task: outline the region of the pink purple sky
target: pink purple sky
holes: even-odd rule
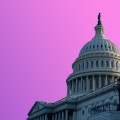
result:
[[[27,118],[27,114],[30,109],[35,101],[42,101],[53,102],[62,98],[66,96],[66,79],[68,75],[72,72],[71,66],[74,61],[78,56],[80,50],[83,45],[90,40],[94,35],[94,27],[97,23],[97,16],[100,11],[102,14],[102,22],[105,28],[105,35],[120,48],[120,1],[118,0],[0,0],[0,120],[24,120]]]

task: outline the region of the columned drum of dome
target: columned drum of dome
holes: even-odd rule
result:
[[[116,81],[119,78],[120,74],[120,52],[114,44],[109,40],[105,37],[104,32],[104,28],[101,22],[100,15],[99,13],[98,19],[98,23],[95,27],[95,36],[87,43],[82,48],[78,57],[75,61],[72,66],[73,70],[73,73],[68,77],[67,82],[68,91],[67,94],[69,96],[73,96],[86,94],[86,92],[94,91],[95,90],[105,86],[111,83]]]

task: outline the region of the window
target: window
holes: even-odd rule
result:
[[[79,71],[81,68],[80,63],[79,65]]]
[[[70,82],[69,85],[70,89],[69,87],[70,90],[69,91],[70,96],[72,92],[72,82]]]
[[[76,72],[77,70],[77,65],[76,67]]]
[[[104,61],[101,61],[101,67],[104,67]]]
[[[116,63],[116,69],[118,69],[118,60]]]
[[[91,61],[91,68],[93,68],[93,61]]]
[[[98,67],[98,61],[96,61],[96,67]]]
[[[106,46],[105,44],[105,48],[108,48]]]
[[[82,69],[84,69],[84,63],[82,63]]]
[[[111,61],[111,66],[113,69],[114,65],[114,61]]]
[[[82,111],[82,115],[84,115],[85,111],[83,109]]]
[[[115,52],[115,48],[113,47],[112,46],[113,52]]]
[[[111,52],[111,47],[109,45],[109,49]]]
[[[106,61],[106,67],[109,67],[109,61]]]
[[[90,45],[90,49],[91,51],[91,47]]]
[[[88,68],[88,61],[86,64],[86,68]]]

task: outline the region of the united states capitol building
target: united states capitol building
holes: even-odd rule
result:
[[[108,39],[104,36],[104,28],[101,21],[101,16],[99,13],[98,18],[98,22],[94,29],[95,29],[95,36],[89,42],[84,45],[80,51],[78,58],[76,59],[72,65],[73,72],[69,75],[66,81],[67,85],[67,96],[64,98],[54,103],[50,103],[41,101],[36,101],[35,103],[29,112],[27,120],[120,120],[120,107],[119,103],[120,99],[120,78],[119,80],[120,74],[120,52],[117,48],[114,43],[113,43]]]

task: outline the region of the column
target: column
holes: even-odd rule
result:
[[[72,93],[72,81],[70,81],[70,96]]]
[[[60,118],[60,111],[58,114],[58,120],[62,120]]]
[[[82,81],[83,81],[81,76],[80,86],[80,90],[82,93],[83,88],[82,87]]]
[[[69,95],[69,86],[70,88],[69,83],[68,81],[67,88],[67,95]]]
[[[54,120],[54,113],[52,116],[52,120]]]
[[[112,81],[115,82],[114,77],[114,75],[112,75]]]
[[[40,120],[42,120],[42,114],[40,117]]]
[[[99,88],[103,87],[101,85],[101,75],[99,75]]]
[[[64,111],[62,111],[62,120],[64,120]]]
[[[93,90],[95,90],[95,81],[94,76],[92,76],[93,78]]]
[[[73,119],[71,120],[76,120],[75,110],[74,112],[73,110]]]
[[[115,75],[115,81],[117,81],[117,77]]]
[[[76,94],[78,91],[78,79],[76,79]]]
[[[42,120],[41,117],[40,115],[40,120]]]
[[[84,91],[86,91],[87,87],[87,83],[86,85],[87,81],[85,76],[84,83]]]
[[[88,76],[86,76],[86,81],[87,87],[86,91],[87,91],[91,90],[89,88],[89,84],[90,86]]]
[[[111,68],[111,61],[109,59],[109,68]]]
[[[78,81],[78,91],[80,92],[81,87],[80,84],[81,80],[79,78]]]
[[[72,93],[74,93],[74,80],[72,80]]]
[[[68,120],[68,110],[66,110],[65,113],[65,120]]]
[[[45,114],[45,120],[47,120],[47,114]]]
[[[107,74],[105,77],[105,85],[108,85],[107,78]]]
[[[57,112],[55,115],[55,120],[57,120]]]
[[[44,120],[43,118],[44,116],[42,114],[41,119]]]
[[[82,83],[82,88],[83,92],[85,89],[84,82],[85,84],[84,78],[83,76]]]
[[[43,120],[45,120],[45,115],[43,115]]]

